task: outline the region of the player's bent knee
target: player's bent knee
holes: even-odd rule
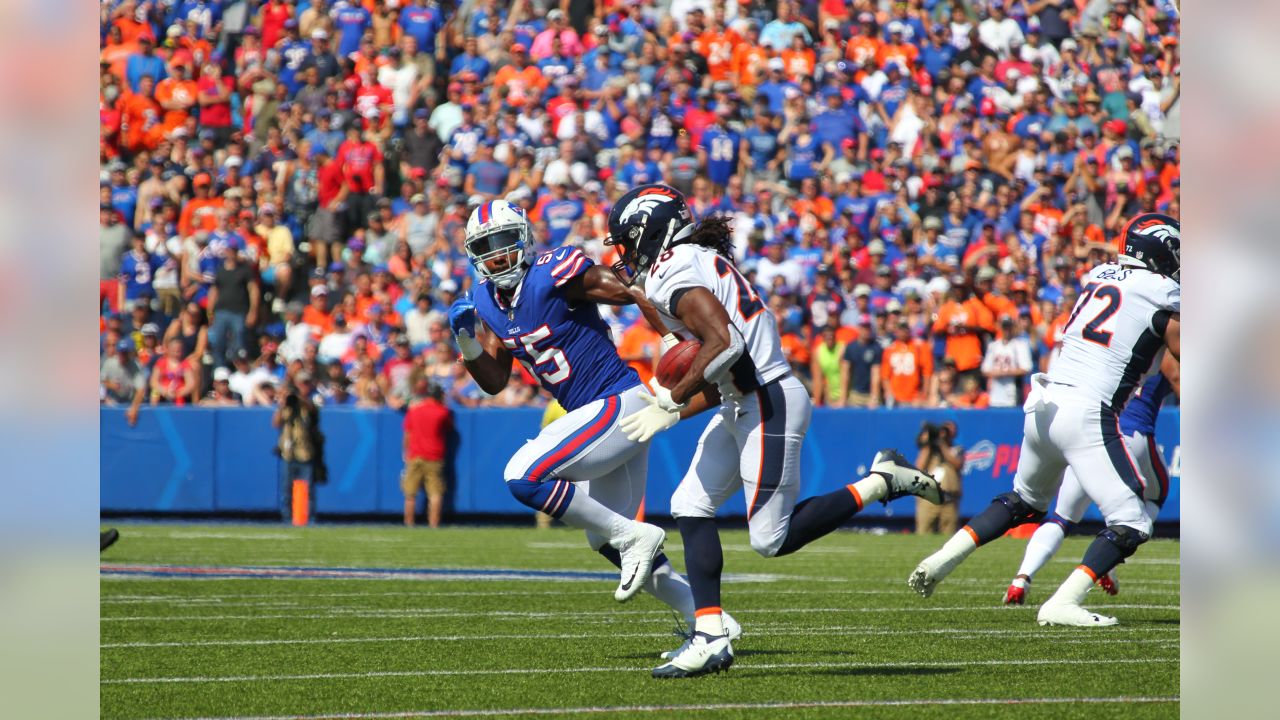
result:
[[[507,486],[513,497],[523,504],[535,510],[549,514],[553,517],[559,518],[568,506],[574,492],[574,485],[566,480],[557,479],[541,482],[523,479],[507,480]]]
[[[785,543],[787,532],[777,532],[775,531],[768,534],[761,532],[749,532],[749,539],[752,549],[762,556],[768,558],[774,557],[778,555]]]
[[[673,518],[686,517],[695,517],[699,518],[714,517],[715,509],[705,497],[695,497],[694,493],[686,489],[687,483],[681,483],[673,494],[670,501],[670,509]]]
[[[1150,539],[1150,533],[1127,525],[1112,525],[1104,529],[1099,536],[1116,546],[1125,558],[1134,554],[1140,545]]]
[[[1017,492],[1007,492],[996,497],[993,502],[1002,503],[1007,507],[1016,524],[1032,522],[1037,523],[1042,522],[1047,514],[1047,510],[1037,509],[1025,500]]]

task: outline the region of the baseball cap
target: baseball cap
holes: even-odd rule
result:
[[[871,291],[870,287],[865,283],[863,284],[858,284],[855,288],[854,293],[854,297],[858,297],[869,296]]]
[[[120,339],[116,345],[116,350],[119,352],[127,352],[135,350],[134,341],[127,339]]]
[[[776,58],[771,58],[768,62],[768,70],[782,70],[786,67],[784,61],[780,58],[774,57]]]
[[[421,193],[415,193],[410,199],[411,204],[425,203],[426,201],[425,195]]]
[[[159,326],[155,323],[145,323],[141,328],[140,332],[144,336],[159,336]]]
[[[206,173],[198,173],[193,180],[193,186],[197,187],[210,185],[212,182],[210,175]]]
[[[935,216],[929,216],[924,219],[923,224],[924,229],[941,229],[943,225],[940,219]]]
[[[327,286],[323,285],[317,285],[311,288],[310,293],[312,297],[328,294],[328,290]]]
[[[868,254],[885,254],[886,252],[885,244],[880,239],[873,239],[868,243],[867,248]]]
[[[214,369],[212,376],[214,382],[221,382],[228,381],[231,373],[229,371],[226,367],[218,367]]]
[[[424,108],[420,108],[414,111],[413,116],[416,119],[428,119],[430,115],[429,111]]]
[[[890,300],[885,306],[885,311],[889,313],[902,312],[902,305],[899,301],[895,300]]]
[[[520,43],[514,43],[511,47],[511,53],[522,53],[528,51],[524,44]]]
[[[879,265],[876,270],[876,276],[891,276],[892,270],[886,265]]]
[[[454,293],[458,292],[458,284],[452,279],[446,279],[440,283],[438,287],[441,292]]]
[[[322,28],[317,28],[312,31],[311,36],[312,39],[328,39],[329,35],[327,31]]]
[[[978,282],[994,279],[998,272],[993,268],[989,266],[984,266],[978,270],[976,277]]]

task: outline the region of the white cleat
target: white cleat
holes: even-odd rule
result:
[[[729,613],[722,611],[721,614],[723,625],[727,636],[730,642],[735,642],[742,636],[742,627]],[[684,643],[677,649],[661,653],[660,657],[664,660],[672,660],[684,651],[689,645],[694,637],[695,633],[691,628],[688,633],[677,632],[685,638]]]
[[[939,481],[913,465],[898,451],[891,449],[885,449],[878,452],[873,459],[870,472],[877,473],[885,479],[888,491],[882,501],[886,503],[892,500],[909,495],[920,497],[933,504],[941,504],[944,498]]]
[[[941,582],[963,561],[964,557],[940,558],[942,550],[920,562],[906,583],[923,597],[927,598],[932,595],[937,585]]]
[[[1079,605],[1062,602],[1047,602],[1040,607],[1037,617],[1038,624],[1042,626],[1100,627],[1118,625],[1118,619],[1092,612]]]
[[[710,636],[704,633],[695,632],[692,639],[677,656],[652,671],[652,677],[660,679],[689,678],[711,673],[718,673],[728,669],[734,662],[733,652],[728,635]]]
[[[665,532],[659,527],[645,523],[636,523],[632,530],[617,547],[621,558],[621,572],[620,583],[615,592],[615,601],[626,602],[639,592],[650,577],[655,557],[661,552],[665,541]]]

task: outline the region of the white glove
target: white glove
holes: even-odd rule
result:
[[[650,385],[652,396],[641,396],[644,400],[669,413],[678,413],[687,407],[689,403],[676,403],[672,397],[670,390],[662,386],[658,381],[656,377],[650,379]]]
[[[621,419],[620,426],[629,440],[636,442],[643,442],[647,441],[659,432],[669,428],[679,421],[679,412],[670,412],[659,407],[657,398],[653,395],[643,394],[639,397],[649,404],[639,411]]]
[[[679,344],[681,341],[679,337],[673,333],[668,333],[662,337],[663,349],[664,352]]]

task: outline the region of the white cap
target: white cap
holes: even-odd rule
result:
[[[781,70],[785,68],[785,63],[780,57],[771,58],[768,62],[768,70]]]
[[[218,367],[213,370],[212,378],[214,382],[228,381],[231,374],[229,370],[225,367]]]
[[[439,285],[439,289],[441,292],[456,293],[458,290],[458,284],[452,279],[444,279]]]
[[[926,285],[927,292],[931,293],[944,294],[950,290],[950,284],[945,277],[938,276],[930,280]]]
[[[322,28],[317,28],[312,31],[311,36],[312,39],[328,39],[330,34]]]
[[[1060,46],[1060,50],[1078,50],[1078,43],[1072,38],[1067,38],[1062,41]]]

